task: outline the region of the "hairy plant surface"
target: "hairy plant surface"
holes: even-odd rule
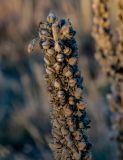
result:
[[[90,127],[89,125],[90,121],[87,115],[86,110],[86,103],[83,96],[83,79],[80,73],[78,66],[78,50],[75,38],[74,37],[76,32],[73,28],[71,23],[69,20],[61,19],[60,20],[52,13],[50,13],[47,18],[47,22],[41,22],[39,26],[39,38],[34,40],[30,43],[28,49],[30,53],[33,49],[38,41],[44,55],[44,59],[46,71],[45,79],[47,83],[47,88],[49,92],[50,96],[51,110],[52,135],[52,142],[50,146],[53,151],[56,160],[90,160],[91,156],[90,152],[91,144],[88,139],[86,131]]]

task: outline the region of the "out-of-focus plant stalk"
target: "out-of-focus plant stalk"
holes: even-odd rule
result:
[[[50,13],[47,18],[47,22],[41,22],[39,28],[39,39],[40,47],[44,55],[44,59],[46,71],[45,79],[47,83],[47,88],[50,95],[51,111],[52,135],[52,142],[50,146],[54,153],[55,160],[91,160],[91,156],[90,152],[91,144],[88,139],[86,131],[90,126],[89,125],[90,121],[87,115],[86,110],[86,104],[83,95],[83,79],[80,73],[78,66],[78,50],[75,38],[74,37],[75,33],[76,33],[72,26],[71,21],[63,19],[59,20],[53,13]],[[29,47],[30,52],[33,48],[36,41],[34,39]]]
[[[116,129],[118,133],[117,138],[119,151],[119,155],[120,159],[123,159],[123,1],[121,0],[117,0],[118,11],[117,26],[117,33],[118,39],[115,45],[114,43],[113,43],[111,31],[110,22],[109,12],[108,3],[109,0],[93,0],[93,10],[94,14],[93,23],[93,32],[92,34],[95,40],[96,44],[96,58],[100,64],[104,73],[105,73],[111,84],[111,89],[112,93],[106,96],[108,97],[109,103],[111,111],[115,114],[116,119],[115,120],[113,116],[112,118],[113,126],[116,126]]]

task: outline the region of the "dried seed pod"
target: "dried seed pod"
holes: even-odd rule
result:
[[[75,57],[73,57],[69,59],[68,62],[71,66],[73,66],[77,64],[77,58]]]
[[[52,23],[54,23],[55,22],[57,18],[54,13],[49,13],[49,15],[47,17],[47,22]]]
[[[59,62],[63,62],[64,60],[64,55],[62,54],[58,54],[56,57],[57,61]]]
[[[61,105],[64,106],[66,103],[66,99],[67,98],[63,97],[59,99]]]
[[[61,52],[62,51],[61,46],[58,40],[57,42],[56,40],[54,48],[56,52]]]
[[[55,79],[54,83],[54,87],[60,89],[61,87],[61,81],[59,79]]]
[[[68,108],[64,108],[64,111],[65,117],[71,116],[73,112],[70,108],[66,107]]]
[[[87,109],[86,108],[87,104],[86,106],[85,102],[81,101],[77,103],[77,108],[81,110]]]
[[[59,72],[61,68],[61,65],[59,63],[55,63],[53,67],[57,73],[58,72]]]
[[[46,30],[42,30],[40,31],[39,32],[39,37],[42,38],[43,36],[48,37],[50,36],[50,33]]]
[[[74,152],[73,157],[74,159],[79,160],[81,159],[81,154],[77,152]]]
[[[61,90],[60,91],[59,90],[57,94],[59,99],[60,98],[61,98],[65,96],[65,92]]]
[[[78,144],[78,149],[80,150],[84,150],[86,147],[86,143],[85,142],[81,142],[81,140]]]
[[[73,72],[71,68],[69,67],[65,67],[63,70],[63,72],[64,76],[69,77],[71,77],[73,74]]]
[[[78,99],[80,99],[82,96],[82,89],[80,88],[76,88],[75,93],[74,91],[74,96]]]
[[[63,51],[65,55],[70,55],[72,51],[71,48],[67,47],[65,47],[65,49]]]
[[[49,49],[50,47],[50,42],[48,40],[42,43],[43,50],[44,49]]]
[[[64,136],[67,135],[68,135],[69,131],[63,126],[62,128],[61,126],[61,131]]]
[[[75,87],[76,83],[77,83],[76,79],[70,79],[69,82],[69,86],[71,87]]]
[[[53,121],[53,126],[59,129],[61,128],[61,127],[57,120],[55,118]]]
[[[68,126],[72,126],[73,124],[72,118],[70,116],[69,118],[68,116],[67,121]]]
[[[33,51],[37,44],[39,44],[39,39],[33,39],[29,44],[27,49],[29,54],[30,53]]]
[[[50,59],[49,61],[48,57],[45,56],[44,59],[44,63],[45,61],[46,65],[50,65]]]
[[[75,139],[77,140],[81,140],[82,138],[82,136],[80,132],[78,131],[76,131],[75,134]]]
[[[69,140],[67,144],[67,145],[69,148],[73,148],[74,144],[73,146],[73,141],[71,140]]]
[[[70,98],[69,96],[69,103],[70,105],[74,105],[75,103],[75,99],[72,95]]]
[[[61,32],[61,34],[65,37],[67,37],[70,33],[70,26],[67,22],[67,24],[63,25],[60,32]]]
[[[66,147],[64,147],[62,151],[62,157],[61,158],[65,160],[69,160],[71,159],[68,159],[69,157],[68,151]]]
[[[46,73],[50,75],[54,73],[54,69],[50,67],[47,67],[46,69]]]
[[[50,148],[56,150],[54,149],[59,149],[63,146],[59,143],[57,143],[53,144],[51,143],[49,144]]]
[[[75,131],[75,126],[73,125],[72,124],[69,128],[70,131],[73,132]]]
[[[55,50],[51,48],[47,50],[47,55],[51,56],[55,54]]]

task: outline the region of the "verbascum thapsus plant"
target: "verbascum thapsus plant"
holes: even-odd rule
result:
[[[89,127],[90,129],[90,121],[87,114],[86,109],[87,105],[84,99],[83,92],[83,78],[78,67],[78,50],[76,41],[74,37],[76,33],[72,26],[71,21],[64,19],[58,19],[54,13],[50,13],[47,18],[46,22],[41,22],[39,26],[39,35],[38,39],[39,40],[35,39],[30,43],[28,48],[29,52],[34,48],[37,41],[39,42],[41,50],[44,56],[44,59],[46,71],[45,79],[47,83],[47,87],[49,94],[51,106],[50,109],[51,113],[50,114],[52,126],[52,141],[50,144],[50,148],[53,150],[55,159],[58,160],[91,160],[91,155],[90,150],[92,146],[88,139],[87,133],[86,132]]]
[[[110,14],[109,10],[108,5],[109,0],[93,0],[93,10],[94,14],[93,23],[93,32],[92,34],[95,40],[96,44],[96,58],[100,64],[104,73],[105,73],[107,77],[111,84],[111,89],[112,93],[108,95],[107,96],[109,102],[110,108],[113,113],[112,121],[113,125],[117,131],[117,137],[116,137],[118,142],[119,154],[120,159],[123,159],[123,1],[121,0],[117,0],[118,11],[117,18],[117,24],[116,31],[117,39],[116,39],[112,36],[111,31],[112,33],[110,22]],[[116,40],[114,41],[113,42],[113,37]]]

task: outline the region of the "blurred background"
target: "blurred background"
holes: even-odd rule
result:
[[[116,154],[117,154],[115,141],[111,139],[112,135],[112,131],[110,119],[111,113],[110,113],[106,99],[106,94],[110,92],[110,87],[94,57],[94,42],[91,36],[92,24],[92,17],[91,0],[17,0],[0,0],[0,160],[53,160],[53,156],[48,146],[50,139],[50,134],[51,130],[49,114],[49,106],[45,84],[44,77],[44,69],[42,55],[39,50],[29,56],[27,53],[27,46],[31,39],[33,39],[37,34],[39,22],[45,19],[49,12],[50,11],[54,11],[61,18],[68,18],[72,21],[73,25],[77,32],[76,39],[77,39],[80,55],[79,65],[83,75],[84,79],[86,93],[86,97],[88,101],[88,113],[92,121],[89,133],[93,146],[92,152],[94,160],[110,160],[108,159],[117,160]],[[115,9],[112,3],[111,8]],[[112,23],[114,26],[114,17]]]

